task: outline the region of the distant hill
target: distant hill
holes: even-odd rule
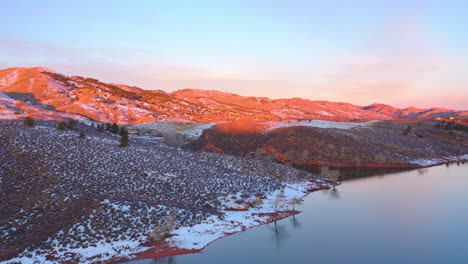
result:
[[[78,76],[67,76],[43,67],[33,68],[13,68],[0,70],[0,119],[24,119],[28,114],[39,119],[56,119],[71,118],[80,119],[87,118],[101,122],[123,124],[133,124],[164,121],[197,122],[205,123],[243,120],[274,121],[297,119],[314,119],[336,121],[351,121],[384,120],[395,118],[418,118],[455,117],[468,116],[466,112],[443,109],[432,109],[428,110],[408,108],[400,109],[384,105],[374,104],[366,107],[362,107],[346,103],[323,101],[315,101],[298,98],[273,100],[265,97],[250,97],[217,91],[193,89],[185,89],[169,93],[162,90],[146,90],[133,86],[128,85],[102,82],[96,79]]]
[[[413,107],[403,108],[405,109],[396,108],[392,106],[383,104],[378,104],[376,103],[362,108],[369,111],[386,115],[395,118],[425,119],[446,118],[453,117],[462,119],[464,118],[468,118],[468,111],[459,111],[441,108],[421,109]]]

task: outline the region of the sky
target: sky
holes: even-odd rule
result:
[[[380,0],[296,0],[282,1],[270,0],[164,1],[156,0],[124,1],[0,0],[0,68],[45,66],[63,74],[91,77],[107,82],[133,85],[146,89],[159,89],[167,91],[189,88],[217,90],[245,95],[284,98],[298,97],[316,100],[342,101],[360,105],[383,103],[401,107],[441,107],[463,110],[468,110],[468,20],[466,16],[468,1]]]

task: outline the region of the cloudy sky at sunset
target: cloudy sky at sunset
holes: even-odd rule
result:
[[[466,16],[468,1],[399,1],[330,1],[300,0],[278,1],[273,0],[191,1],[54,1],[0,0],[0,68],[46,66],[64,74],[94,77],[107,82],[116,82],[134,85],[147,89],[159,89],[170,91],[185,88],[213,89],[241,94],[277,98],[301,97],[316,100],[344,101],[365,106],[375,102],[391,104],[400,107],[442,107],[468,110],[468,20]]]

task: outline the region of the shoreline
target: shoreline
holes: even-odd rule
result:
[[[468,162],[468,154],[463,154],[463,155],[440,157],[436,157],[425,159],[426,158],[421,158],[410,161],[406,163],[387,163],[367,162],[363,162],[358,165],[356,162],[337,162],[317,161],[317,160],[305,163],[289,163],[290,164],[297,168],[313,168],[318,169],[322,167],[328,167],[331,169],[351,169],[374,170],[397,169],[415,169],[424,168],[441,165],[454,162]],[[289,164],[286,162],[278,162],[281,164]]]
[[[108,243],[103,242],[94,247],[80,248],[74,250],[63,252],[52,251],[47,253],[28,257],[24,255],[0,261],[0,263],[99,263],[120,263],[135,260],[170,256],[200,252],[211,243],[223,237],[244,231],[248,229],[280,220],[299,213],[299,211],[288,210],[293,204],[295,199],[301,199],[312,192],[332,188],[340,183],[325,178],[317,179],[309,179],[296,183],[284,184],[283,188],[275,191],[261,198],[261,206],[251,207],[247,211],[242,207],[236,210],[235,205],[228,202],[219,210],[225,214],[221,219],[214,215],[205,219],[202,223],[191,226],[183,226],[173,230],[168,238],[161,242],[157,243],[147,241],[141,242],[130,240],[119,241]]]
[[[114,258],[104,263],[122,263],[130,261],[137,260],[171,256],[196,253],[200,252],[212,243],[224,237],[248,230],[249,229],[281,220],[300,213],[302,211],[290,210],[284,210],[275,212],[268,210],[272,208],[265,208],[253,208],[249,209],[241,208],[226,208],[223,210],[228,216],[226,220],[215,223],[211,226],[205,227],[203,231],[208,231],[208,233],[200,232],[211,237],[213,239],[202,239],[196,242],[190,241],[184,241],[184,239],[177,240],[177,237],[183,234],[191,234],[190,229],[197,229],[197,226],[204,224],[196,225],[192,227],[182,227],[174,232],[175,234],[165,241],[152,244],[150,248],[146,251],[134,254],[134,257],[124,258]],[[308,180],[306,184],[302,184],[303,189],[298,191],[303,192],[300,197],[295,196],[295,197],[289,196],[283,206],[287,208],[292,204],[292,198],[299,198],[301,199],[313,192],[333,188],[341,183],[323,179],[324,180],[316,179],[314,180]],[[243,224],[227,224],[234,221],[232,219],[241,220],[238,218],[244,218]],[[215,232],[220,226],[228,228],[217,233]],[[267,198],[264,200],[272,200]]]
[[[262,198],[264,206],[257,208],[234,207],[230,204],[226,204],[222,210],[226,215],[226,219],[215,219],[211,217],[203,223],[192,226],[181,227],[173,232],[169,238],[162,242],[156,243],[146,242],[141,244],[134,241],[121,241],[111,244],[102,244],[95,248],[83,248],[79,251],[98,251],[103,248],[111,248],[111,253],[81,254],[74,252],[67,252],[57,255],[47,254],[33,258],[21,257],[0,261],[0,263],[27,263],[37,261],[45,263],[121,263],[136,260],[164,257],[186,254],[198,253],[215,241],[222,238],[251,228],[281,220],[301,212],[288,210],[294,198],[303,198],[313,192],[333,188],[341,183],[325,178],[321,179],[310,179],[303,182],[292,184],[285,184],[284,188]],[[432,164],[426,163],[414,169],[430,167],[455,162],[463,162],[468,160],[468,155],[431,159]],[[284,194],[281,207],[276,213],[271,204],[276,196],[282,193]],[[0,252],[1,257],[5,252]]]
[[[251,226],[247,228],[242,228],[242,230],[235,232],[227,232],[222,236],[210,242],[202,248],[198,249],[189,249],[179,248],[175,246],[172,246],[167,242],[154,243],[151,248],[143,252],[137,253],[135,257],[127,259],[127,258],[111,260],[104,262],[109,264],[118,263],[125,263],[129,261],[148,259],[181,255],[197,253],[201,252],[207,247],[213,243],[225,237],[257,227],[263,225],[272,223],[289,217],[298,214],[302,211],[283,211],[277,212],[276,217],[274,213],[260,213],[261,216],[267,216],[271,218],[263,222],[260,222],[256,225]]]
[[[130,261],[164,257],[189,254],[198,253],[202,251],[212,243],[225,237],[259,226],[272,223],[300,213],[301,211],[286,210],[284,211],[262,213],[254,212],[250,215],[266,216],[269,218],[262,220],[256,220],[257,224],[252,225],[248,227],[243,226],[240,230],[232,232],[227,232],[213,240],[207,243],[202,248],[194,248],[190,249],[186,248],[181,248],[174,246],[167,242],[156,243],[151,246],[151,248],[143,252],[137,253],[131,258],[123,258],[111,260],[104,262],[109,264],[116,263],[124,263]],[[426,168],[456,162],[463,162],[468,161],[468,154],[448,157],[435,158],[428,160],[423,160],[424,164],[418,163],[414,164],[408,167],[391,166],[393,167],[366,167],[362,169],[373,169],[404,168],[411,169]],[[341,184],[339,182],[327,181],[328,186],[325,184],[321,184],[312,188],[308,188],[305,193],[301,198],[301,199],[313,192],[333,188]],[[225,208],[224,212],[250,212],[250,210],[245,208]],[[318,183],[313,180],[308,180],[312,183]],[[287,204],[290,205],[291,201]]]
[[[301,212],[287,209],[293,204],[294,197],[301,199],[313,192],[333,188],[341,183],[325,178],[321,179],[311,179],[293,184],[285,184],[283,189],[270,193],[267,197],[262,197],[263,206],[256,208],[235,207],[231,204],[225,204],[222,210],[225,214],[224,220],[213,216],[206,219],[203,223],[192,226],[183,226],[173,231],[170,237],[163,242],[155,243],[148,242],[140,243],[136,241],[119,241],[109,244],[103,243],[94,248],[82,248],[77,252],[66,252],[62,254],[51,253],[43,255],[37,255],[33,258],[17,256],[11,259],[0,261],[0,263],[32,263],[36,261],[44,263],[121,263],[136,260],[164,257],[186,254],[198,253],[218,239],[262,225],[271,223],[291,216]],[[430,167],[455,162],[463,162],[468,160],[468,155],[465,155],[433,159],[413,169]],[[276,214],[272,203],[279,194],[283,195],[281,206],[277,207]],[[108,249],[103,253],[102,248]],[[7,252],[0,252],[1,256]]]

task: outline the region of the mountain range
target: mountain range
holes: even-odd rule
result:
[[[468,117],[468,111],[459,111],[441,108],[421,109],[411,107],[402,109],[382,104],[374,104],[363,107],[341,102],[317,101],[299,98],[283,99],[271,99],[264,97],[251,97],[211,90],[185,89],[169,93],[162,90],[147,90],[123,84],[105,83],[93,78],[77,76],[67,76],[44,67],[12,68],[0,70],[0,120],[24,119],[26,115],[37,119],[60,120],[65,118],[82,119],[89,119],[105,123],[130,124],[164,121],[195,122],[207,123],[243,120],[272,121],[299,119],[315,119],[337,121],[387,120],[400,118],[419,119],[450,118],[448,117],[463,118]]]

